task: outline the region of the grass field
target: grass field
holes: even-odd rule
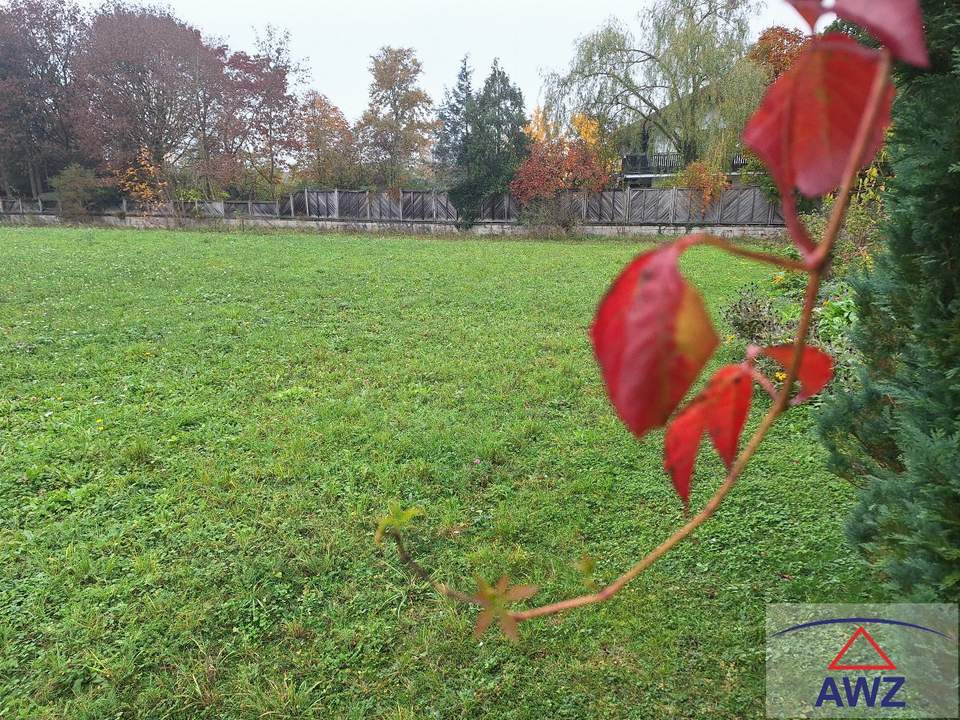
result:
[[[661,467],[661,435],[638,443],[620,426],[607,403],[585,334],[596,302],[619,268],[641,248],[637,244],[253,235],[1,228],[0,250],[0,718],[754,718],[763,716],[763,614],[765,602],[881,599],[842,542],[841,525],[852,490],[826,472],[805,409],[780,424],[725,508],[694,540],[663,560],[612,603],[566,617],[526,624],[516,647],[491,632],[479,645],[470,638],[474,612],[441,599],[406,574],[393,553],[371,543],[376,519],[392,498],[427,510],[410,542],[438,578],[470,590],[474,573],[541,585],[540,601],[560,599],[581,588],[572,563],[586,552],[597,558],[599,579],[609,580],[678,525],[681,511]],[[743,284],[770,276],[766,270],[708,249],[690,251],[683,266],[716,311]],[[719,462],[704,452],[695,502],[703,502],[722,474]],[[734,357],[728,344],[717,361]]]

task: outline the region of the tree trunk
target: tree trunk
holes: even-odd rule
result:
[[[27,167],[30,185],[31,197],[35,199],[39,197],[40,191],[40,186],[38,169],[34,161],[32,157],[28,160]]]
[[[10,198],[14,196],[14,189],[10,181],[9,172],[5,163],[0,159],[0,190],[2,190],[4,196]]]

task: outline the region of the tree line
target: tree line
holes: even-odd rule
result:
[[[750,50],[747,22],[752,3],[747,0],[658,0],[636,34],[613,22],[580,40],[568,71],[547,77],[545,105],[528,118],[524,96],[497,60],[478,84],[465,57],[455,81],[436,105],[421,86],[423,68],[413,48],[383,47],[370,59],[369,107],[355,124],[327,97],[308,87],[304,67],[291,55],[289,34],[267,26],[250,52],[231,49],[164,9],[114,1],[88,12],[72,0],[8,0],[0,4],[0,196],[38,196],[53,189],[82,203],[90,194],[126,194],[145,202],[230,199],[274,199],[302,186],[383,189],[445,188],[465,218],[477,213],[483,196],[511,190],[524,202],[547,198],[562,189],[601,189],[612,181],[623,151],[668,146],[693,161],[726,151],[769,78],[769,62]]]

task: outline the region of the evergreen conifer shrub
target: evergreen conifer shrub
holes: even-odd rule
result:
[[[894,175],[886,195],[886,248],[873,270],[855,281],[859,321],[853,338],[863,357],[856,388],[838,391],[825,406],[820,416],[820,433],[829,451],[834,471],[863,485],[858,503],[848,521],[848,537],[906,598],[921,600],[960,600],[960,5],[954,0],[924,0],[923,7],[932,66],[928,72],[902,66],[898,72],[898,96],[894,110],[894,129],[889,144]]]

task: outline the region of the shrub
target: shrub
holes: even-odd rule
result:
[[[559,229],[568,233],[578,226],[582,219],[582,215],[565,197],[556,196],[551,198],[533,200],[522,206],[519,215],[519,223],[531,229],[542,229],[546,230]]]
[[[87,169],[75,164],[67,166],[52,182],[53,188],[57,194],[60,205],[60,214],[67,218],[79,218],[87,215],[99,192],[100,185],[93,170]]]
[[[861,174],[857,191],[851,198],[848,211],[835,248],[835,262],[831,273],[840,277],[872,267],[875,256],[882,245],[882,230],[885,217],[882,195],[886,179],[883,168],[887,161],[885,151],[877,161]],[[834,196],[826,196],[820,208],[803,215],[802,219],[814,237],[822,235],[834,206]]]
[[[753,283],[741,289],[732,303],[723,311],[723,315],[737,339],[745,345],[771,345],[784,342],[796,332],[799,319],[797,305],[802,299],[805,289],[802,275],[777,273],[766,286]],[[845,280],[833,279],[821,289],[812,320],[811,335],[815,343],[832,353],[835,361],[835,387],[848,387],[854,383],[856,365],[860,357],[849,336],[857,318],[853,289]]]
[[[121,191],[148,209],[155,210],[169,202],[168,185],[162,166],[152,158],[149,149],[142,148],[133,164],[118,174],[117,185]]]
[[[887,249],[877,258],[875,269],[854,280],[858,321],[853,341],[864,357],[857,369],[860,385],[856,393],[836,393],[820,417],[820,433],[830,454],[833,470],[865,486],[847,525],[849,538],[907,599],[957,601],[960,597],[960,387],[960,233],[960,176],[957,163],[960,153],[960,57],[955,52],[956,28],[960,26],[960,8],[954,0],[923,0],[933,67],[927,73],[901,67],[889,151],[895,175],[884,198],[887,215],[881,226]]]
[[[841,389],[848,390],[855,385],[857,366],[863,358],[852,341],[851,333],[857,321],[856,301],[853,288],[844,280],[834,280],[822,288],[819,305],[814,311],[812,333],[817,343],[828,351],[835,359],[835,386],[838,392]]]
[[[741,290],[733,302],[723,313],[724,319],[728,322],[736,337],[748,344],[766,346],[778,344],[787,333],[787,329],[781,321],[775,300],[766,293],[762,292],[757,284],[753,283]]]
[[[510,186],[511,191],[522,204],[539,199],[549,199],[564,191],[579,190],[599,193],[609,180],[609,174],[604,170],[595,154],[580,140],[570,141],[564,138],[535,143],[532,147],[530,153],[518,170]]]
[[[701,161],[697,161],[688,165],[677,177],[680,186],[694,189],[700,192],[701,212],[705,213],[710,206],[719,199],[722,192],[729,187],[730,183],[726,173],[721,169]]]

